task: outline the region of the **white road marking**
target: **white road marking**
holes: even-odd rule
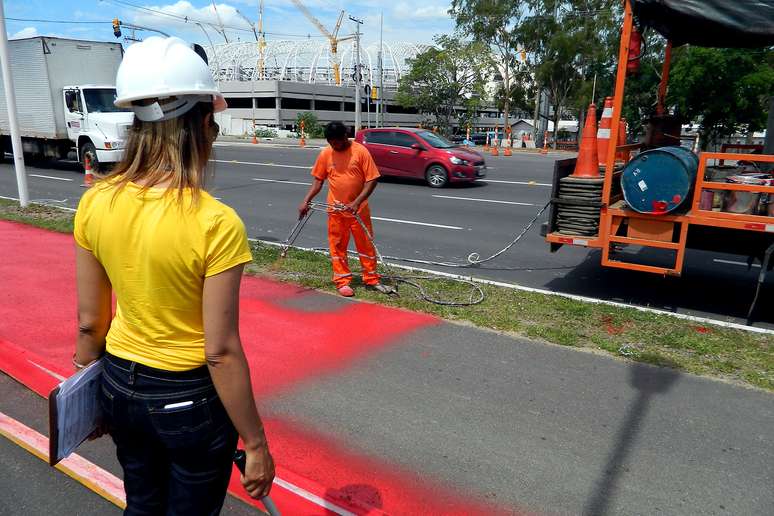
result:
[[[277,477],[274,478],[274,483],[318,506],[324,508],[341,516],[355,516],[355,514],[344,509],[306,490]]]
[[[27,361],[32,365],[40,369],[55,378],[60,381],[64,381],[67,379],[66,378],[56,373],[33,361],[28,359]]]
[[[439,198],[470,201],[481,202],[504,204],[526,206],[537,206],[537,205],[529,203],[516,202],[512,201],[506,201],[474,198],[453,196],[439,195],[433,195],[434,198]]]
[[[479,179],[479,181],[490,183],[495,183],[512,184],[534,186],[544,186],[548,187],[553,186],[549,183],[540,183],[532,181],[511,181],[499,180],[483,179]]]
[[[35,174],[27,174],[31,177],[35,177],[54,180],[71,182],[74,180],[71,178],[66,178],[51,176]]]
[[[747,267],[748,265],[747,263],[743,262],[734,261],[721,259],[713,259],[714,262],[718,263],[734,265],[742,266]],[[762,267],[760,266],[762,265],[753,263],[752,267],[758,268]]]
[[[219,160],[213,159],[209,161],[220,163],[228,163],[248,165],[264,166],[268,166],[286,168],[292,168],[310,170],[311,172],[312,166],[308,166],[280,164],[275,163],[271,162],[247,162],[235,160]]]
[[[372,220],[377,220],[389,222],[432,227],[455,230],[461,230],[465,228],[455,226],[445,225],[412,221],[380,217],[372,216]]]
[[[274,183],[278,183],[298,185],[302,185],[307,186],[311,185],[311,183],[286,180],[269,179],[263,178],[252,178],[252,180],[257,181],[267,182]]]

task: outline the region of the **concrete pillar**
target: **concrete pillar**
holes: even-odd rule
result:
[[[278,129],[282,128],[281,98],[280,81],[274,81],[275,112],[275,125]]]

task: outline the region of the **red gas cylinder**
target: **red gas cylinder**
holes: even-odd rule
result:
[[[627,74],[634,74],[638,72],[640,64],[640,59],[642,52],[642,38],[641,34],[636,27],[632,27],[632,29],[628,51]]]

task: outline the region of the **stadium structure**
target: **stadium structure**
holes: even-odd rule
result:
[[[262,60],[258,42],[233,42],[206,47],[210,68],[230,108],[220,115],[218,121],[224,134],[241,135],[251,133],[252,127],[269,127],[282,130],[295,130],[298,113],[314,112],[320,122],[341,121],[353,127],[355,118],[355,75],[357,55],[354,41],[340,42],[338,50],[341,84],[336,86],[334,66],[328,41],[319,37],[288,41],[266,41]],[[416,126],[423,122],[423,117],[414,110],[400,106],[394,100],[399,81],[409,71],[411,60],[429,46],[407,42],[385,42],[382,47],[383,64],[382,69],[383,90],[381,94],[385,105],[384,126]],[[362,126],[376,126],[376,102],[368,102],[365,88],[379,87],[378,44],[363,44],[360,49]],[[495,108],[483,108],[474,122],[475,130],[502,126],[502,120]]]
[[[210,55],[210,66],[214,76],[222,81],[276,80],[312,84],[336,85],[329,43],[325,39],[309,39],[294,41],[267,41],[263,56],[264,66],[261,70],[258,44],[254,42],[245,42],[222,44],[214,47],[214,55]],[[428,48],[428,46],[406,42],[383,43],[383,78],[385,90],[395,90],[402,75],[408,72],[411,59]],[[379,83],[378,43],[361,47],[362,83],[377,87]],[[355,42],[346,42],[338,50],[341,67],[341,86],[354,87],[354,74],[357,60]]]

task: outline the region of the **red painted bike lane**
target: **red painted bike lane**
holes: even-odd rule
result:
[[[245,277],[242,284],[241,313],[241,332],[258,404],[272,396],[316,377],[332,376],[379,351],[400,344],[401,338],[418,329],[438,324],[439,320],[426,315],[364,303],[349,303],[331,310],[311,312],[290,307],[285,301],[309,295],[307,291],[295,286],[255,277]],[[348,443],[340,441],[333,432],[324,434],[291,422],[291,415],[267,414],[264,419],[273,454],[277,463],[278,480],[272,492],[275,502],[285,514],[329,514],[346,511],[357,514],[493,514],[514,512],[480,503],[391,462],[389,457],[365,456],[352,452]],[[42,396],[72,372],[70,362],[76,336],[76,304],[74,266],[74,243],[70,235],[50,232],[15,223],[0,222],[0,240],[2,247],[0,266],[0,368]],[[237,475],[232,475],[231,492],[245,500]]]

